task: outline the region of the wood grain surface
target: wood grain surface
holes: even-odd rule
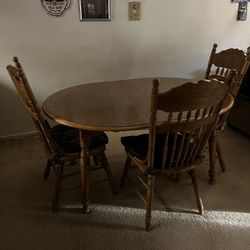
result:
[[[64,89],[53,94],[47,98],[43,104],[43,112],[49,117],[56,122],[62,124],[89,131],[124,131],[147,128],[149,127],[150,96],[153,78],[142,78],[138,79],[124,80],[84,84]],[[160,91],[166,91],[189,81],[187,79],[162,77],[158,78],[160,81]]]

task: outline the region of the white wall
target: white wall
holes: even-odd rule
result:
[[[219,43],[219,49],[224,49],[230,47],[238,47],[245,50],[250,43],[250,21],[236,21],[237,9],[237,4],[232,4],[230,0],[187,0],[142,0],[142,21],[128,21],[128,0],[112,0],[112,22],[79,22],[78,0],[72,0],[72,6],[63,17],[52,17],[47,15],[41,6],[39,0],[16,0],[14,1],[1,1],[0,12],[0,113],[1,120],[0,129],[0,136],[33,130],[32,124],[16,94],[6,70],[6,65],[10,63],[13,56],[18,56],[23,66],[39,102],[43,101],[47,96],[60,89],[73,85],[81,83],[118,79],[152,76],[173,76],[193,78],[202,77],[213,42]]]

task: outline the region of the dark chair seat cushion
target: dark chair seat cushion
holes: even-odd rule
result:
[[[55,141],[62,152],[69,153],[77,153],[81,151],[80,141],[79,136],[79,129],[77,129],[62,125],[56,125],[50,129],[50,133],[52,137]],[[102,133],[103,134],[92,136],[90,142],[89,149],[91,149],[104,145],[108,143],[108,138],[106,134]]]
[[[128,152],[131,156],[136,157],[141,160],[145,160],[147,156],[149,135],[147,134],[140,134],[142,135],[134,136],[129,136],[123,137],[121,138],[121,142],[125,148],[126,152]],[[166,135],[167,134],[158,134],[157,136],[156,134],[155,147],[154,164],[154,168],[160,169],[162,167],[162,163],[163,151]],[[169,156],[171,151],[171,147],[170,146],[173,142],[174,138],[174,134],[170,133],[169,136],[168,143],[169,145],[167,155],[166,163],[164,167],[166,168],[170,167],[169,162],[170,164],[170,158]],[[180,144],[182,136],[181,134],[178,134],[177,139],[176,145]]]

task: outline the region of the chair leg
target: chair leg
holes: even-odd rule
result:
[[[209,139],[209,157],[210,161],[209,178],[209,183],[211,184],[215,184],[215,166],[216,150],[216,132],[214,131],[211,135]]]
[[[125,184],[127,179],[128,169],[131,165],[131,158],[128,156],[127,156],[123,171],[123,172],[120,182],[120,188],[123,188]]]
[[[219,159],[220,166],[222,171],[225,172],[226,169],[225,164],[223,157],[223,154],[222,153],[220,144],[218,138],[217,139],[217,149],[216,147],[218,157]]]
[[[43,178],[45,180],[47,180],[50,172],[50,167],[51,169],[52,163],[53,162],[50,158],[49,160],[48,158],[47,163],[44,173]]]
[[[154,187],[154,183],[155,177],[151,175],[148,175],[148,180],[147,197],[147,204],[146,211],[145,224],[147,233],[149,230],[150,232],[151,226],[151,219],[152,205],[153,193]]]
[[[116,185],[114,181],[113,177],[108,161],[105,153],[103,153],[100,158],[100,162],[102,166],[105,170],[107,175],[110,186],[113,193],[113,194],[117,194]]]
[[[199,214],[204,215],[204,209],[202,201],[200,196],[199,193],[197,182],[195,174],[195,169],[192,169],[188,171],[188,173],[190,176],[192,180],[193,189],[195,194],[197,207],[199,212]]]
[[[62,179],[64,167],[64,163],[62,162],[60,162],[58,168],[55,172],[56,172],[56,182],[53,201],[52,207],[52,211],[55,212],[58,210],[59,196],[60,195]]]

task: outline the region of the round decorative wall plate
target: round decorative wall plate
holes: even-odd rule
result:
[[[40,0],[42,7],[46,10],[47,14],[54,16],[59,16],[63,15],[65,11],[69,8],[71,4],[71,0]]]

